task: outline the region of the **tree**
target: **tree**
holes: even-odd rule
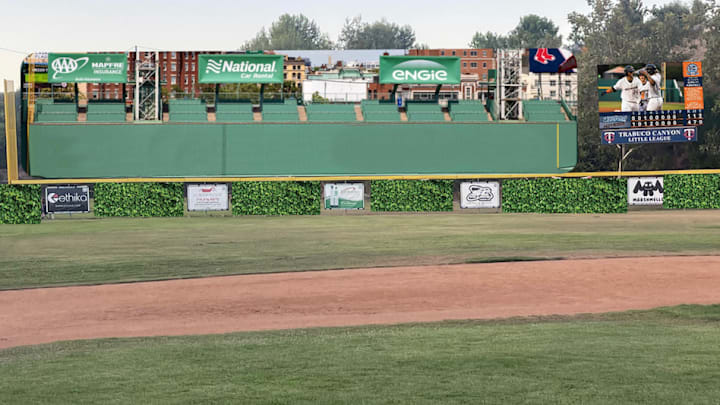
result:
[[[578,106],[578,171],[615,170],[619,155],[616,147],[600,145],[597,113],[598,97],[596,85],[596,65],[624,63],[656,63],[684,60],[692,55],[702,59],[703,49],[708,48],[708,58],[720,52],[717,25],[708,20],[711,3],[695,0],[690,7],[677,2],[650,9],[645,8],[640,0],[588,0],[591,10],[589,14],[572,13],[567,17],[572,27],[570,39],[578,60]],[[718,166],[720,162],[720,130],[717,115],[720,111],[711,111],[706,107],[706,118],[701,141],[696,144],[651,144],[630,155],[624,166],[629,170],[641,170]],[[712,86],[720,77],[720,73],[705,70],[704,79],[707,105],[717,92]],[[720,17],[715,9],[715,17],[720,23]],[[715,51],[710,49],[715,42]]]
[[[283,14],[273,23],[267,31],[264,27],[256,34],[256,36],[242,45],[242,49],[248,50],[302,49],[308,50],[323,49],[331,49],[333,45],[327,34],[322,33],[318,25],[312,20],[301,14],[295,15]]]
[[[562,41],[562,36],[558,35],[559,28],[550,19],[533,14],[529,14],[521,18],[517,26],[506,35],[489,32],[484,33],[476,32],[469,45],[474,48],[493,48],[497,49],[512,48],[560,47]]]
[[[361,16],[357,16],[351,19],[346,19],[345,24],[342,29],[338,41],[339,45],[345,49],[408,49],[415,45],[416,36],[413,28],[409,25],[400,26],[383,19],[370,23],[363,22]]]

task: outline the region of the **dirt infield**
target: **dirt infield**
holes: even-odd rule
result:
[[[669,257],[474,264],[441,266],[384,268],[237,276],[112,285],[25,290],[0,292],[0,348],[65,340],[113,337],[200,334],[291,328],[395,323],[618,311],[670,305],[720,303],[720,256],[703,257]]]

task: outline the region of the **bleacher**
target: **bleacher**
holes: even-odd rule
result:
[[[216,122],[230,123],[245,122],[252,122],[253,120],[252,104],[249,102],[218,102],[216,105]]]
[[[369,122],[401,122],[401,117],[394,102],[382,102],[379,100],[363,100],[361,105],[364,121]]]
[[[89,102],[87,108],[87,122],[103,122],[114,123],[125,122],[126,120],[125,104],[121,102]]]
[[[169,122],[207,122],[207,115],[206,106],[204,100],[197,98],[199,99],[173,99],[169,100]]]
[[[485,122],[489,121],[487,111],[480,100],[458,100],[460,101],[450,103],[450,114],[452,121],[463,122]]]
[[[299,122],[298,105],[296,99],[288,99],[283,102],[277,102],[267,101],[263,103],[262,110],[262,120],[265,122]]]
[[[524,116],[526,121],[543,122],[549,122],[566,121],[566,117],[559,102],[552,100],[525,100],[523,103]]]
[[[356,121],[355,109],[353,104],[330,104],[314,103],[306,106],[307,118],[308,122],[341,122]]]
[[[444,122],[445,118],[440,106],[437,102],[433,101],[434,102],[408,102],[406,107],[407,109],[407,113],[408,121],[413,122]]]
[[[36,103],[36,109],[35,122],[44,123],[77,122],[77,108],[75,102],[60,102],[56,103],[49,99],[38,99]]]

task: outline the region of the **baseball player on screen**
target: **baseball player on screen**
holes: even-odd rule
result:
[[[639,111],[643,112],[647,111],[648,95],[650,84],[647,80],[646,76],[639,73],[642,72],[642,68],[638,73],[638,78],[640,79],[641,85],[639,88],[640,97],[639,106]]]
[[[634,76],[635,69],[630,65],[628,65],[624,69],[625,75],[626,76],[618,80],[614,86],[606,90],[606,93],[611,93],[617,91],[621,91],[621,111],[623,112],[638,111],[639,107],[640,96],[639,89],[641,85],[640,80]]]
[[[663,106],[663,101],[661,89],[661,84],[662,78],[660,73],[654,64],[647,64],[645,68],[640,70],[639,74],[645,77],[649,85],[648,94],[647,111],[661,111]]]

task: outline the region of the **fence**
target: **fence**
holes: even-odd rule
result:
[[[498,180],[499,194],[494,206],[487,206],[493,212],[559,213],[622,213],[628,210],[628,196],[632,187],[628,187],[628,180],[613,178],[534,178]],[[323,188],[318,181],[303,182],[287,181],[283,182],[250,182],[230,183],[227,197],[230,201],[228,214],[239,215],[317,215],[328,211],[323,208]],[[462,211],[460,183],[474,180],[396,180],[364,181],[368,205],[356,213],[401,211],[405,212]],[[94,185],[95,216],[186,216],[185,187],[179,183],[130,183],[122,184],[101,183]],[[705,175],[670,175],[665,177],[664,188],[654,190],[666,196],[661,207],[667,209],[720,209],[720,174]],[[0,223],[40,223],[43,192],[40,185],[0,185]],[[490,190],[475,196],[492,198]],[[489,183],[474,181],[477,189],[481,188]]]

